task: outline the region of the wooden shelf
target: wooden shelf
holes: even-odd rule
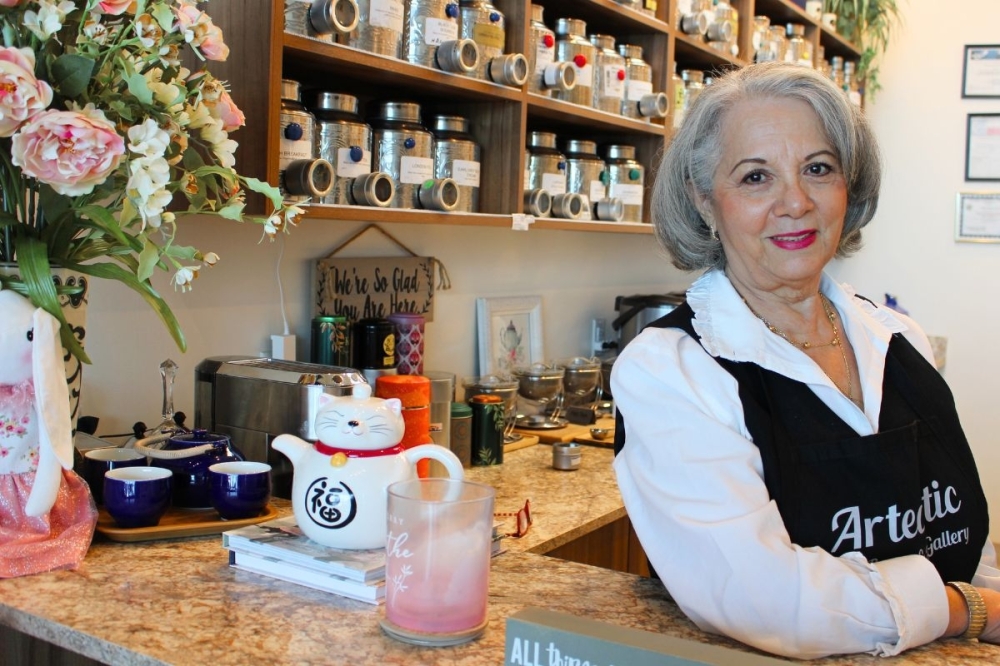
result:
[[[598,131],[641,135],[662,138],[664,133],[663,123],[651,123],[614,114],[547,97],[533,93],[528,93],[528,119],[530,125],[533,119],[545,119],[550,120],[565,128],[567,124],[575,125]]]

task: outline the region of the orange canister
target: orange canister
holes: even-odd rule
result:
[[[375,396],[383,399],[396,398],[402,402],[402,413],[405,429],[403,437],[400,443],[404,448],[411,448],[419,445],[434,443],[430,431],[431,379],[421,375],[384,375],[376,378]],[[428,478],[430,461],[425,459],[418,462],[417,471],[420,478]]]

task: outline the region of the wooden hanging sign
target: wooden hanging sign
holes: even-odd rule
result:
[[[433,318],[434,276],[434,259],[430,257],[380,257],[346,258],[331,256],[317,261],[317,298],[318,314],[328,316],[346,316],[350,322],[373,317],[383,318],[395,312],[421,313],[429,323]]]

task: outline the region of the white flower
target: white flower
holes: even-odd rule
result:
[[[199,267],[197,266],[193,266],[189,267],[180,267],[172,279],[175,289],[179,288],[183,292],[188,292],[191,288],[191,282],[197,278]]]
[[[159,127],[154,119],[147,119],[140,125],[131,127],[128,131],[128,137],[130,141],[128,145],[129,150],[148,158],[163,157],[170,142],[170,135]]]
[[[135,205],[141,216],[144,229],[147,225],[157,229],[161,224],[161,216],[164,208],[172,201],[172,196],[166,188],[170,181],[170,174],[169,165],[161,155],[160,157],[145,157],[134,159],[129,162],[130,177],[126,186],[126,193]]]
[[[38,12],[30,11],[25,12],[23,22],[25,26],[40,39],[46,40],[61,29],[68,13],[76,9],[75,4],[69,0],[58,1],[54,0],[39,0]]]
[[[210,110],[205,104],[200,103],[194,106],[188,105],[184,108],[189,119],[187,125],[193,129],[198,129],[213,121]]]
[[[84,25],[83,30],[84,35],[92,41],[103,46],[107,41],[109,34],[108,28],[101,21],[101,14],[95,12],[91,12]]]

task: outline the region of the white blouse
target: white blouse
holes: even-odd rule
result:
[[[891,335],[898,331],[931,361],[931,348],[923,331],[908,317],[854,297],[854,291],[823,275],[821,290],[837,308],[857,360],[863,394],[863,411],[838,390],[824,372],[802,351],[773,334],[747,308],[723,272],[710,270],[692,285],[687,295],[701,344],[679,329],[647,328],[628,344],[614,363],[610,385],[616,406],[624,416],[627,444],[613,464],[626,509],[649,560],[682,610],[702,629],[727,635],[768,652],[799,658],[865,652],[890,656],[936,639],[946,630],[949,617],[946,593],[935,567],[919,554],[869,563],[859,552],[836,557],[817,547],[803,548],[791,543],[780,515],[765,486],[760,455],[746,427],[736,381],[710,355],[755,364],[801,382],[861,436],[875,434],[879,420],[884,364]],[[1000,590],[1000,576],[989,540],[973,584]]]

